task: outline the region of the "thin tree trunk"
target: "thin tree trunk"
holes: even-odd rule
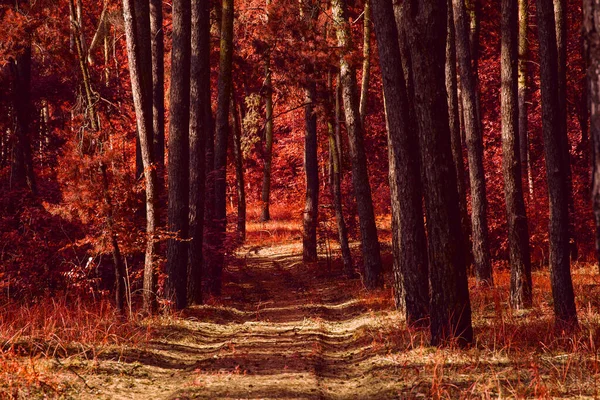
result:
[[[167,255],[165,293],[167,299],[173,301],[174,309],[184,309],[187,305],[187,275],[189,224],[189,149],[190,93],[191,20],[191,0],[174,0],[173,5],[173,43],[172,47],[170,101],[169,152],[168,177],[169,184],[168,193],[168,231],[175,236],[168,239],[167,244]]]
[[[368,174],[367,161],[364,146],[364,132],[359,113],[359,101],[357,89],[355,70],[346,58],[352,46],[349,29],[347,24],[345,0],[335,0],[332,4],[337,31],[338,45],[345,51],[340,60],[340,81],[345,114],[346,124],[349,140],[352,163],[352,171],[353,183],[359,218],[365,275],[364,279],[366,287],[370,289],[380,287],[383,283],[380,250]]]
[[[427,245],[423,217],[418,132],[416,125],[409,123],[409,100],[403,71],[396,66],[402,64],[399,42],[399,35],[391,8],[389,3],[373,0],[373,9],[378,45],[380,64],[382,74],[388,135],[389,177],[391,196],[393,238],[395,290],[396,306],[405,307],[406,318],[409,325],[427,325],[429,314],[429,291]]]
[[[488,237],[487,206],[485,175],[483,163],[483,142],[480,122],[478,118],[477,105],[477,92],[476,79],[472,68],[465,5],[464,0],[453,0],[453,5],[456,39],[457,56],[462,90],[468,155],[472,205],[472,234],[473,254],[476,276],[480,283],[493,284],[493,279]]]
[[[165,110],[164,99],[164,38],[163,23],[162,0],[150,0],[151,49],[152,63],[152,89],[153,119],[153,141],[155,160],[157,165],[159,184],[159,188],[164,186],[162,175],[164,171],[165,147],[165,131],[164,114]]]
[[[461,136],[460,112],[458,94],[458,90],[456,62],[456,50],[454,22],[452,4],[452,0],[448,0],[448,34],[446,48],[446,87],[448,99],[449,123],[451,134],[451,140],[452,152],[457,179],[457,188],[459,200],[461,223],[465,247],[465,254],[468,266],[471,259],[471,243],[470,238],[471,228],[468,211],[467,202],[467,189],[465,179],[465,170]]]
[[[584,52],[586,56],[587,84],[589,113],[590,117],[590,134],[592,142],[592,180],[591,195],[596,227],[596,235],[595,239],[596,255],[600,270],[600,17],[600,0],[583,0],[583,9]]]
[[[370,68],[371,38],[371,9],[369,0],[366,0],[364,5],[363,24],[363,55],[362,76],[359,113],[361,122],[364,127],[365,117],[367,113],[368,93],[370,78]]]
[[[156,274],[154,270],[154,260],[156,252],[156,240],[155,236],[157,221],[156,209],[157,197],[157,176],[154,163],[154,151],[152,137],[152,78],[151,71],[146,70],[142,67],[151,61],[150,41],[149,8],[144,1],[123,0],[123,11],[132,91],[136,116],[138,136],[142,157],[146,188],[146,227],[147,243],[145,252],[143,306],[145,312],[152,313],[156,308]]]
[[[445,84],[445,50],[446,36],[438,34],[446,31],[447,5],[445,0],[408,0],[403,4],[406,30],[411,52],[411,63],[414,76],[415,108],[419,129],[419,144],[423,171],[427,226],[431,293],[430,324],[433,345],[439,345],[450,339],[456,339],[461,345],[472,341],[471,311],[468,287],[455,172],[452,155]],[[384,4],[389,4],[389,0],[372,0]]]
[[[514,309],[530,308],[532,304],[532,284],[529,248],[529,237],[526,212],[522,187],[521,166],[519,158],[518,123],[518,0],[502,0],[502,18],[501,29],[502,35],[501,58],[501,96],[503,171],[505,191],[509,247],[509,258],[511,271],[510,302]]]
[[[13,160],[11,171],[11,183],[15,182],[15,186],[28,187],[35,195],[37,191],[36,182],[33,166],[33,160],[30,137],[31,119],[31,46],[27,45],[15,59],[11,59],[10,64],[12,88],[12,95],[14,115],[16,121],[14,134],[13,155]]]
[[[316,88],[314,83],[310,83],[305,90],[305,155],[306,191],[305,206],[303,220],[303,260],[306,262],[314,262],[318,260],[317,249],[318,200],[319,194],[318,160],[317,155],[317,118],[315,110],[316,96]]]
[[[224,249],[226,230],[226,183],[227,149],[229,130],[229,117],[232,88],[232,65],[233,43],[234,5],[233,0],[222,0],[222,15],[220,49],[220,66],[218,84],[217,106],[215,136],[214,171],[214,233],[214,258],[211,262],[210,278],[208,287],[211,294],[220,296],[222,274],[224,259]]]
[[[329,170],[330,174],[330,187],[338,232],[338,237],[340,245],[344,270],[349,277],[354,276],[354,268],[351,254],[349,246],[347,228],[343,214],[343,202],[341,186],[341,167],[336,134],[335,107],[334,91],[333,84],[332,74],[329,70],[328,79],[328,89],[330,96],[328,100],[328,131],[329,153],[330,166]]]
[[[564,102],[559,101],[559,90],[556,84],[558,80],[558,58],[553,5],[551,0],[537,0],[538,32],[540,47],[540,80],[542,107],[542,118],[550,210],[549,236],[550,248],[550,264],[551,282],[557,328],[570,330],[577,326],[577,316],[570,270],[569,249],[568,166],[565,162],[564,152],[562,147],[566,141],[566,132],[563,125],[560,121],[564,111],[560,109]]]
[[[243,156],[241,146],[241,140],[242,132],[241,119],[234,92],[232,93],[231,102],[232,127],[233,141],[233,150],[235,167],[236,179],[237,207],[237,227],[238,239],[240,243],[244,243],[246,236],[246,206],[245,183],[244,175]]]
[[[204,223],[205,191],[206,171],[205,149],[206,136],[210,126],[210,7],[208,1],[197,1],[192,3],[191,29],[191,66],[190,97],[190,154],[189,177],[190,181],[189,202],[189,220],[190,240],[188,252],[187,287],[188,303],[193,304],[202,304],[202,274]]]
[[[533,194],[533,180],[530,165],[528,131],[528,107],[527,103],[528,71],[527,67],[529,54],[528,29],[529,16],[528,11],[529,0],[518,0],[519,15],[518,54],[518,91],[519,145],[521,166],[529,194],[532,198]]]
[[[265,68],[265,116],[266,120],[265,127],[265,143],[264,170],[261,196],[262,204],[261,221],[270,221],[270,207],[271,172],[273,137],[273,101],[272,78],[270,62],[270,48],[266,47],[264,56]],[[270,6],[271,0],[266,0],[267,9]],[[269,16],[267,11],[267,24],[269,20]]]

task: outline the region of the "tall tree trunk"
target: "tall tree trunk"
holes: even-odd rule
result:
[[[388,134],[389,164],[389,176],[393,225],[394,275],[395,279],[394,286],[397,307],[404,305],[408,325],[427,325],[429,316],[429,289],[427,247],[423,217],[418,135],[417,127],[409,123],[409,109],[406,85],[403,71],[396,66],[402,65],[399,43],[399,36],[391,6],[392,3],[373,0],[373,12],[378,43],[380,65],[383,79],[386,117]]]
[[[340,60],[340,81],[344,106],[346,124],[349,140],[352,163],[352,176],[359,217],[365,276],[365,285],[370,289],[379,287],[383,284],[380,248],[375,220],[364,145],[364,130],[360,120],[358,95],[355,70],[346,58],[352,47],[350,32],[347,24],[345,0],[335,0],[332,4],[337,31],[338,45],[345,51]]]
[[[528,71],[527,67],[529,54],[528,29],[529,16],[528,11],[529,0],[518,0],[519,15],[518,30],[518,92],[519,144],[521,168],[525,179],[530,196],[533,196],[533,179],[530,166],[528,131],[528,107],[527,103]]]
[[[583,0],[583,7],[584,52],[586,56],[587,84],[588,97],[589,101],[590,127],[590,134],[592,142],[592,182],[591,195],[596,227],[596,234],[595,243],[597,260],[600,268],[600,17],[600,0]]]
[[[235,95],[235,93],[232,93],[231,101],[231,105],[233,144],[233,150],[235,167],[236,179],[237,207],[237,230],[239,243],[244,243],[246,236],[246,204],[245,185],[243,159],[243,155],[241,145],[242,128],[240,114]]]
[[[371,9],[369,0],[366,0],[364,5],[363,24],[363,54],[362,75],[359,112],[362,125],[364,126],[365,118],[367,113],[368,93],[370,78],[370,68],[371,38]]]
[[[31,137],[31,113],[32,109],[31,100],[31,46],[27,45],[15,58],[10,61],[11,80],[12,86],[11,91],[15,121],[12,167],[11,170],[11,183],[14,182],[15,186],[28,187],[34,195],[37,192],[35,176],[33,166],[33,160],[30,137]]]
[[[99,170],[102,182],[103,197],[106,209],[106,219],[107,231],[111,241],[112,249],[113,261],[115,269],[115,283],[116,281],[115,292],[116,310],[122,315],[125,311],[126,289],[127,276],[125,266],[124,266],[120,250],[114,225],[114,213],[111,195],[110,196],[107,168],[103,161],[100,161],[99,166]]]
[[[456,62],[456,47],[452,0],[448,0],[448,33],[446,47],[446,86],[448,102],[449,122],[451,134],[451,140],[452,152],[457,179],[457,188],[459,200],[461,223],[465,247],[465,253],[467,264],[470,264],[471,256],[471,243],[470,238],[471,228],[468,211],[467,202],[467,188],[465,180],[465,170],[462,143],[461,135],[460,110],[459,104]]]
[[[189,177],[190,181],[189,202],[189,223],[190,239],[188,252],[187,287],[188,303],[193,304],[202,304],[202,272],[203,250],[205,188],[206,173],[205,146],[207,132],[210,128],[210,7],[208,1],[197,1],[192,3],[191,30],[191,66],[190,97],[190,117],[189,138],[190,154]]]
[[[167,242],[167,258],[166,271],[168,276],[165,286],[166,299],[174,301],[175,309],[184,309],[187,305],[187,273],[189,225],[189,162],[190,82],[191,30],[191,0],[174,0],[173,5],[173,37],[171,69],[170,107],[168,183],[168,231],[177,236],[169,238]]]
[[[427,226],[431,293],[430,324],[433,346],[454,338],[462,345],[472,341],[471,311],[466,270],[463,240],[460,223],[460,214],[456,184],[456,176],[452,156],[445,82],[445,50],[446,37],[439,32],[446,32],[447,0],[408,0],[403,4],[406,30],[410,46],[412,70],[414,75],[415,109],[419,127],[419,144],[423,171]],[[373,0],[386,4],[388,0]]]
[[[354,276],[354,269],[349,245],[347,228],[343,214],[343,202],[341,186],[341,165],[338,151],[339,147],[337,143],[336,128],[335,97],[334,89],[336,92],[338,87],[334,88],[331,70],[328,75],[328,87],[329,97],[327,107],[328,111],[328,136],[330,160],[329,176],[330,180],[330,187],[332,199],[336,220],[344,270],[349,277]]]
[[[271,217],[269,208],[270,204],[271,172],[273,137],[273,102],[272,77],[270,63],[270,48],[266,48],[264,56],[265,68],[265,116],[266,120],[265,127],[265,143],[264,170],[261,197],[262,204],[261,221],[269,221]],[[271,0],[266,0],[267,9],[270,6]],[[269,16],[267,11],[267,24],[269,20]]]
[[[165,110],[164,99],[164,36],[163,23],[162,0],[150,0],[151,49],[152,65],[152,90],[153,120],[153,141],[155,160],[157,166],[159,183],[159,187],[163,187],[162,176],[164,172],[165,148],[165,133],[164,114]]]
[[[316,88],[314,83],[309,83],[305,91],[305,150],[304,163],[306,178],[306,189],[305,206],[303,218],[303,260],[306,262],[314,262],[318,260],[317,249],[318,202],[319,194],[319,187],[317,146],[317,118],[315,110],[316,96]]]
[[[509,256],[511,271],[510,302],[513,308],[519,309],[532,307],[532,284],[529,248],[529,237],[526,212],[522,187],[521,166],[519,158],[518,123],[518,0],[502,0],[502,18],[501,29],[502,35],[501,58],[501,107],[502,129],[502,164],[504,180],[509,244]]]
[[[555,23],[558,60],[558,79],[557,83],[558,89],[558,99],[561,111],[559,123],[562,125],[561,129],[567,132],[567,38],[567,29],[566,0],[553,0]],[[576,236],[576,230],[574,225],[575,217],[575,211],[572,184],[572,175],[570,165],[570,145],[568,135],[565,135],[561,147],[567,168],[569,215],[570,257],[575,262],[578,258],[578,250]]]
[[[569,218],[568,199],[569,195],[568,178],[568,167],[565,163],[564,151],[562,147],[566,141],[566,132],[560,120],[564,112],[560,107],[566,103],[559,101],[558,74],[558,59],[554,15],[552,0],[537,0],[538,32],[540,47],[540,84],[541,90],[543,131],[550,209],[549,237],[550,245],[550,266],[552,291],[554,302],[554,309],[557,327],[561,329],[571,329],[577,326],[577,317],[570,270],[569,249]]]
[[[475,95],[476,97],[476,107],[477,119],[480,126],[480,130],[482,130],[482,121],[480,105],[479,80],[480,33],[481,0],[465,0],[465,4],[468,17],[468,33],[471,62],[475,85],[476,91]]]
[[[222,14],[220,48],[220,70],[219,70],[215,137],[214,170],[214,233],[214,258],[211,262],[211,267],[209,283],[209,292],[214,295],[220,295],[222,274],[224,259],[224,248],[226,232],[226,181],[227,149],[229,130],[229,117],[232,88],[232,65],[233,43],[234,5],[233,0],[222,0]]]
[[[146,2],[138,0],[123,0],[123,9],[131,84],[136,117],[138,136],[143,163],[143,172],[145,177],[146,191],[146,227],[147,243],[145,252],[143,306],[145,312],[152,313],[156,307],[156,274],[154,270],[154,261],[156,250],[156,240],[155,236],[157,221],[156,209],[157,199],[157,176],[154,161],[154,152],[152,136],[152,78],[151,71],[142,67],[151,62],[149,6]]]
[[[473,253],[476,276],[480,283],[492,284],[493,279],[488,237],[487,206],[485,175],[483,163],[483,142],[480,122],[478,118],[477,105],[477,92],[476,79],[472,68],[465,5],[464,0],[453,0],[453,5],[456,39],[457,56],[463,97],[463,103],[465,115],[465,125],[471,187],[472,209],[472,233]]]

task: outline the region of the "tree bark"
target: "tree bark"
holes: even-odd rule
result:
[[[455,172],[452,155],[445,84],[445,50],[446,37],[439,32],[446,32],[447,5],[445,0],[407,0],[403,6],[406,31],[411,51],[411,63],[414,76],[415,108],[419,129],[419,144],[423,171],[427,226],[431,293],[430,324],[433,345],[439,345],[450,339],[456,339],[459,344],[466,344],[472,341],[471,311],[468,287]],[[376,0],[382,3],[387,0]]]
[[[453,159],[457,178],[457,189],[459,198],[460,216],[465,248],[465,254],[467,265],[470,264],[471,256],[471,243],[470,238],[471,228],[468,211],[467,202],[467,186],[465,180],[465,170],[461,134],[460,113],[461,111],[459,106],[456,61],[456,47],[452,0],[448,0],[448,21],[446,51],[446,86],[448,103],[449,123],[451,134],[451,142]]]
[[[150,0],[151,53],[152,61],[152,84],[153,126],[153,145],[159,180],[159,187],[163,187],[163,182],[162,175],[164,171],[165,149],[165,131],[164,114],[165,110],[164,99],[164,36],[163,23],[162,0]]]
[[[177,237],[170,237],[167,242],[167,258],[166,271],[168,276],[165,285],[166,298],[173,301],[174,309],[184,309],[187,305],[187,275],[189,224],[189,133],[190,111],[190,66],[191,44],[191,0],[174,0],[173,5],[173,43],[172,48],[170,102],[169,151],[168,177],[169,181],[168,200],[168,231]]]
[[[570,330],[577,326],[577,316],[570,270],[569,249],[569,218],[568,199],[569,195],[568,180],[568,167],[565,163],[564,151],[562,147],[566,141],[566,132],[563,125],[560,121],[564,112],[560,107],[566,103],[559,101],[558,74],[558,58],[554,16],[552,0],[537,0],[538,32],[540,47],[540,83],[541,89],[543,133],[550,207],[549,237],[550,245],[550,264],[551,282],[557,328]]]
[[[305,151],[304,162],[306,178],[306,189],[305,206],[303,218],[303,260],[306,262],[314,262],[318,260],[317,249],[318,200],[319,196],[319,187],[317,146],[317,118],[314,105],[316,102],[316,88],[314,83],[309,83],[305,91]]]
[[[235,93],[232,93],[231,102],[232,127],[233,141],[233,150],[235,167],[236,179],[237,207],[237,230],[239,243],[244,243],[246,236],[246,203],[243,155],[241,147],[242,126],[241,124],[240,111],[236,100]]]
[[[30,137],[31,119],[31,46],[27,45],[16,57],[16,59],[11,58],[9,66],[11,73],[11,80],[12,86],[11,91],[15,122],[14,140],[12,151],[13,152],[11,174],[11,183],[18,187],[28,187],[34,195],[37,193],[36,181],[33,166],[33,160]]]
[[[527,101],[528,75],[528,68],[527,68],[529,52],[528,35],[528,25],[529,19],[528,8],[529,0],[518,0],[519,16],[518,29],[519,31],[518,38],[518,111],[519,125],[518,129],[519,135],[519,144],[521,167],[523,174],[530,196],[533,196],[533,179],[530,166],[528,131],[528,108]]]
[[[363,54],[362,75],[359,112],[362,125],[364,126],[365,121],[365,117],[367,113],[368,93],[370,78],[370,72],[371,34],[371,8],[369,0],[366,0],[364,5],[363,22]]]
[[[465,5],[464,0],[453,0],[454,21],[455,25],[457,55],[463,98],[463,103],[465,115],[465,126],[471,188],[472,210],[472,234],[473,254],[476,276],[479,283],[492,284],[493,279],[488,237],[487,206],[485,175],[483,164],[483,142],[480,122],[478,118],[477,103],[477,90],[476,79],[472,68]]]
[[[364,265],[364,282],[367,288],[372,289],[379,287],[383,284],[380,248],[372,201],[371,190],[368,175],[367,163],[364,145],[364,129],[360,120],[358,95],[355,70],[346,58],[352,46],[350,33],[347,23],[345,0],[335,0],[332,4],[337,33],[338,45],[344,51],[340,60],[340,81],[345,114],[346,126],[349,139],[353,183],[359,218]]]
[[[154,152],[152,136],[152,78],[151,71],[144,70],[142,66],[151,63],[149,11],[147,4],[143,1],[123,0],[123,10],[131,84],[137,125],[138,137],[142,158],[146,189],[146,229],[147,241],[145,254],[144,273],[143,309],[147,313],[153,313],[156,308],[156,274],[154,270],[154,260],[156,252],[156,238],[157,212],[156,208],[157,200],[157,176],[154,161]]]
[[[596,235],[595,240],[596,256],[600,267],[600,16],[600,0],[583,0],[583,22],[584,44],[584,52],[586,56],[587,86],[589,103],[590,127],[590,134],[592,142],[592,182],[591,195],[596,227]]]
[[[502,34],[501,57],[501,108],[502,130],[502,164],[504,180],[507,218],[509,246],[509,258],[511,271],[510,302],[514,309],[530,308],[532,304],[532,287],[528,225],[522,187],[521,166],[519,158],[518,123],[518,0],[502,0],[502,13],[501,30]]]
[[[265,68],[265,116],[266,120],[265,127],[265,146],[263,182],[261,196],[262,204],[261,221],[270,221],[270,207],[271,172],[273,137],[273,101],[272,78],[270,62],[270,48],[266,48],[264,56]],[[267,7],[271,5],[271,0],[266,0]],[[269,17],[267,11],[267,24]]]
[[[203,255],[204,217],[205,187],[206,174],[205,145],[207,132],[210,128],[210,9],[208,1],[196,1],[192,3],[191,20],[191,63],[190,98],[190,113],[189,140],[190,154],[189,177],[190,181],[189,202],[189,223],[190,239],[188,253],[187,287],[188,303],[193,304],[202,304],[202,265]]]
[[[383,82],[384,98],[388,135],[389,175],[393,224],[394,282],[396,305],[405,307],[407,325],[427,325],[429,314],[429,289],[427,247],[423,216],[418,136],[418,130],[409,121],[409,104],[404,73],[398,66],[402,64],[399,42],[399,36],[394,17],[391,3],[373,0],[373,10]]]
[[[330,176],[330,187],[333,205],[335,211],[336,223],[338,231],[338,235],[341,251],[344,270],[349,277],[354,276],[354,268],[348,240],[348,234],[346,225],[343,214],[343,202],[341,184],[341,165],[338,151],[339,147],[337,142],[338,138],[336,134],[336,121],[334,91],[337,91],[337,87],[334,89],[332,75],[331,70],[328,75],[328,87],[329,97],[327,107],[328,111],[328,136],[330,159],[330,166],[329,170]]]
[[[221,284],[224,259],[224,248],[226,232],[226,183],[227,149],[229,130],[229,118],[232,87],[233,26],[234,22],[234,0],[223,0],[222,5],[221,37],[220,42],[220,67],[219,71],[215,135],[214,172],[214,233],[214,258],[211,262],[210,278],[208,287],[211,294],[219,296],[221,292]]]

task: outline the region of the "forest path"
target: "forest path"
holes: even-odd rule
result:
[[[407,366],[391,354],[397,353],[398,342],[388,333],[398,331],[400,317],[393,307],[389,290],[366,296],[359,279],[348,280],[338,266],[329,267],[326,261],[308,265],[301,262],[301,245],[291,244],[274,247],[247,249],[225,270],[223,294],[219,304],[191,307],[178,318],[172,318],[155,328],[153,339],[142,348],[135,348],[117,355],[104,355],[96,368],[83,375],[92,390],[87,390],[89,398],[117,398],[215,399],[264,398],[293,399],[396,398],[427,383],[412,366],[409,381],[398,372]]]

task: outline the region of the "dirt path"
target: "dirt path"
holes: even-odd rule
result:
[[[225,272],[223,296],[219,305],[195,307],[186,310],[182,318],[172,319],[156,328],[155,337],[145,348],[97,356],[94,367],[79,365],[83,377],[92,389],[85,389],[89,398],[204,398],[208,399],[243,398],[329,399],[346,398],[396,398],[409,382],[400,383],[400,376],[389,368],[399,364],[388,357],[394,346],[385,333],[399,323],[399,315],[394,311],[387,291],[365,297],[359,280],[348,280],[338,271],[329,269],[326,262],[308,266],[302,263],[298,244],[250,251]]]

